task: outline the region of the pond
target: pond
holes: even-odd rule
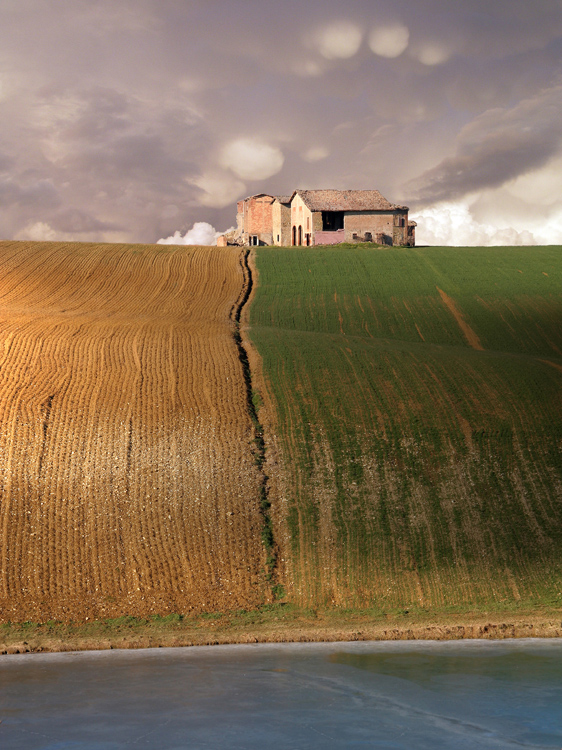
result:
[[[562,748],[562,641],[525,639],[516,641],[410,642],[255,645],[51,654],[29,654],[3,657],[0,661],[0,749],[5,750],[113,750],[120,748],[247,750],[270,748],[285,750],[376,748],[414,750],[494,748]]]

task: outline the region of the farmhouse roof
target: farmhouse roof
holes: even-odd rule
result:
[[[254,198],[264,197],[268,197],[273,199],[271,200],[275,200],[275,196],[269,193],[259,193],[257,194],[253,194],[245,198],[240,200],[239,202],[245,202],[249,201]]]
[[[282,204],[286,204],[290,203],[292,196],[293,195],[290,195],[286,196],[277,196],[277,200]]]
[[[298,193],[307,207],[312,211],[387,211],[400,209],[409,210],[406,206],[393,205],[376,190],[296,190],[291,197]]]

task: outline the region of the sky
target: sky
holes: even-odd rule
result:
[[[411,217],[418,220],[417,241],[428,244],[562,244],[562,0],[259,0],[0,0],[0,239],[130,242],[180,241],[209,243],[235,223],[236,200],[261,192],[283,196],[297,189],[379,189],[390,201],[410,206]]]

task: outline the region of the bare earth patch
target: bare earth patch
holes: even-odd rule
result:
[[[244,286],[239,249],[215,248],[1,242],[0,257],[0,621],[84,620],[125,614],[144,617],[154,613],[203,611],[258,606],[264,602],[264,553],[260,538],[259,479],[253,456],[253,430],[247,410],[243,373],[232,333],[231,312]]]

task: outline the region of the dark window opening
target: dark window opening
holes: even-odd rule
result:
[[[298,229],[298,245],[301,246],[302,246],[303,242],[303,229],[301,224]]]
[[[365,236],[364,238],[365,242],[369,242],[369,243],[373,241],[372,233],[370,232],[365,232]]]
[[[297,245],[296,238],[297,240],[297,230],[296,226],[293,226],[292,231],[292,245],[295,246]]]
[[[323,211],[322,214],[323,231],[336,231],[340,230],[344,228],[344,211]]]

